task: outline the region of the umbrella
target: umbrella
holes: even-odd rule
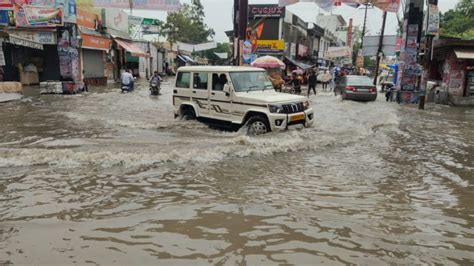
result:
[[[277,58],[270,56],[264,56],[258,58],[251,63],[251,65],[255,67],[268,68],[279,68],[284,69],[286,65],[280,60]]]

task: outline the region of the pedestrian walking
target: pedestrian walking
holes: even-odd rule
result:
[[[331,81],[332,77],[330,73],[329,74],[328,70],[325,70],[325,71],[322,76],[321,78],[322,80],[321,79],[323,90],[324,91],[326,91],[329,83]]]
[[[311,90],[313,90],[315,95],[317,94],[316,89],[317,81],[317,77],[314,71],[311,71],[309,76],[308,77],[308,97],[310,96]]]

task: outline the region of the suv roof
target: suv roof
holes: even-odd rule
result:
[[[238,72],[257,71],[265,71],[264,69],[260,68],[253,67],[239,66],[185,66],[179,68],[178,71],[186,71],[195,72],[199,71],[212,72]]]

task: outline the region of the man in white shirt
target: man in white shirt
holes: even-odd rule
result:
[[[134,78],[132,74],[129,72],[131,72],[130,70],[126,70],[126,71],[122,73],[121,79],[122,85],[129,86],[133,91],[134,83]]]

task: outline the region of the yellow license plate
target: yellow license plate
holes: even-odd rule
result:
[[[296,114],[298,115],[294,115],[290,116],[290,117],[289,121],[291,122],[304,120],[305,118],[305,114]]]

